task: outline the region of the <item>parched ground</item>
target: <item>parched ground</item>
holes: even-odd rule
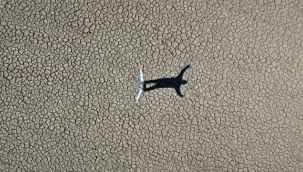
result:
[[[171,1],[112,1],[38,0],[32,1],[18,0],[0,0],[0,171],[301,171],[303,167],[303,2],[297,1],[214,1],[191,0]],[[189,82],[180,88],[185,97],[178,97],[173,89],[158,89],[146,93],[139,104],[134,101],[137,92],[134,87],[134,82],[139,76],[139,67],[142,63],[147,79],[154,79],[166,77],[175,77],[187,65],[191,65],[183,77]]]

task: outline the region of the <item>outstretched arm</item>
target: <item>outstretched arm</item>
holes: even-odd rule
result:
[[[183,97],[185,96],[181,94],[181,92],[180,87],[175,87],[176,92],[178,96]]]
[[[143,70],[143,66],[141,66],[140,69],[140,81],[144,81],[144,75]]]
[[[190,65],[188,65],[184,68],[183,68],[179,75],[177,76],[179,79],[183,79],[182,78],[185,72],[189,67],[190,69]]]
[[[143,96],[143,90],[139,90],[139,92],[137,96],[136,97],[136,101],[139,101],[140,98],[142,94]]]

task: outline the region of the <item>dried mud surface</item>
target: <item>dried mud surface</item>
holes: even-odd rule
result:
[[[199,0],[163,1],[98,1],[72,0],[68,1],[44,0],[29,1],[15,0],[1,0],[0,6],[0,171],[299,171],[303,169],[303,64],[303,3],[299,1],[207,1]],[[173,89],[158,89],[146,93],[139,104],[134,101],[135,94],[134,81],[140,76],[138,67],[143,64],[147,80],[175,76],[187,65],[191,65],[183,77],[189,82],[180,88],[185,97],[178,97]]]

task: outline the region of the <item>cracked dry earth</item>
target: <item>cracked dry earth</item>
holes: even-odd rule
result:
[[[303,167],[303,43],[303,2],[297,1],[195,1],[191,0],[175,1],[55,1],[43,1],[2,0],[0,4],[0,40],[0,171],[301,171]],[[181,87],[184,98],[178,97],[173,89],[158,89],[146,93],[140,103],[133,101],[137,93],[134,87],[134,82],[139,76],[139,64],[144,65],[145,79],[156,79],[166,77],[175,77],[187,65],[191,65],[183,77],[189,82]]]

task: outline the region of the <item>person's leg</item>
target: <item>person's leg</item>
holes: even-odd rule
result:
[[[162,79],[157,79],[155,80],[150,80],[144,81],[144,91],[150,91],[155,89],[159,87],[159,84],[158,84],[161,80]],[[147,89],[147,84],[154,84],[154,85],[148,88]]]
[[[148,91],[147,92],[158,88],[158,85],[156,84],[150,87],[146,88],[146,86],[145,84],[144,91]]]
[[[155,79],[157,80],[151,80],[143,81],[147,84],[152,83],[158,83],[159,81],[159,79]]]

